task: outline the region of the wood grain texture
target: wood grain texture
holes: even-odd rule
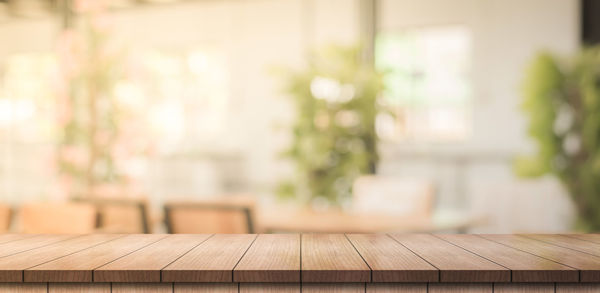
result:
[[[301,287],[299,283],[240,283],[239,292],[242,293],[263,293],[261,292],[270,293],[301,293]]]
[[[238,293],[238,283],[174,283],[174,293]]]
[[[233,282],[233,270],[241,258],[248,249],[257,236],[252,234],[217,234],[207,240],[187,253],[183,256],[162,270],[162,278],[163,282]]]
[[[173,293],[173,284],[169,283],[112,283],[112,293]]]
[[[495,283],[494,286],[494,293],[554,293],[555,285],[551,283],[540,284],[532,283]]]
[[[526,235],[520,235],[522,236],[544,242],[563,247],[579,251],[597,256],[600,256],[600,243],[597,243],[584,240],[560,235],[540,234],[528,234]]]
[[[600,234],[562,234],[563,236],[580,239],[583,240],[596,243],[600,243]]]
[[[378,283],[369,286],[370,290],[388,291],[409,290],[407,286],[415,286],[438,281],[434,274],[439,271],[439,283],[496,283],[499,290],[545,290],[553,283],[574,283],[581,279],[584,285],[600,282],[600,244],[584,239],[586,235],[477,235],[365,235],[361,234],[257,235],[124,235],[102,234],[80,235],[36,235],[25,238],[5,237],[0,234],[0,248],[4,247],[11,254],[0,258],[0,284],[11,284],[17,282],[51,283],[52,287],[64,282],[149,284],[178,282],[201,283],[182,285],[182,289],[194,290],[213,286],[209,291],[219,287],[232,288],[238,284],[249,290],[266,290],[275,291],[296,288],[302,280],[304,285],[317,284],[331,287],[335,283]],[[27,250],[19,251],[16,244],[22,244]],[[421,273],[433,274],[421,279]],[[11,240],[1,244],[2,239]]]
[[[532,254],[575,268],[580,270],[580,282],[596,282],[600,281],[600,258],[592,255],[566,248],[531,239],[520,236],[512,235],[481,235],[481,236],[496,242],[525,251]]]
[[[233,282],[300,282],[300,235],[296,234],[263,234],[258,236],[256,240],[235,268],[233,274]]]
[[[366,283],[366,293],[427,293],[427,283],[384,283],[386,284],[378,283]]]
[[[33,237],[38,235],[34,234],[0,234],[0,244],[3,244],[9,242],[23,239]]]
[[[0,245],[0,257],[3,257],[22,252],[41,247],[69,239],[77,237],[77,235],[69,235],[65,234],[63,235],[37,235],[33,237],[29,237],[22,239],[5,243]]]
[[[26,270],[24,272],[24,282],[92,282],[92,271],[97,268],[155,242],[167,236],[158,234],[138,234],[136,235],[130,235],[89,248]]]
[[[311,284],[302,284],[302,293],[365,293],[365,283],[337,283],[339,284],[334,283],[324,284],[313,283]]]
[[[370,269],[346,237],[342,234],[302,234],[302,261],[302,282],[371,282],[371,273]]]
[[[187,234],[179,234],[177,235],[171,235],[134,252],[107,264],[95,269],[93,273],[95,282],[161,282],[161,269],[165,267],[210,237],[212,235],[202,234],[195,235]]]
[[[12,283],[0,283],[0,293],[47,293],[47,284],[45,283],[34,284]]]
[[[493,287],[491,283],[452,283],[454,284],[448,283],[433,283],[429,284],[428,291],[430,293],[493,293]]]
[[[349,234],[347,237],[372,270],[372,282],[437,282],[439,279],[439,271],[434,267],[387,235],[379,234]]]
[[[569,284],[562,284],[558,283],[560,284],[556,284],[556,293],[596,293],[600,292],[600,283],[592,284],[573,283]]]
[[[511,270],[512,278],[512,282],[577,282],[579,279],[579,272],[572,268],[504,245],[473,235],[455,235],[445,234],[443,235],[437,235],[437,237],[454,244],[505,267]]]
[[[91,247],[105,242],[110,241],[123,236],[121,235],[95,234],[97,235],[86,235],[51,244],[46,246],[34,249],[24,252],[11,255],[0,259],[0,282],[23,282],[23,271],[28,268],[54,260],[59,258]]]
[[[390,236],[440,270],[440,282],[510,282],[510,270],[447,242],[432,235],[420,234],[394,234]]]
[[[111,284],[107,283],[48,283],[48,293],[111,293]]]

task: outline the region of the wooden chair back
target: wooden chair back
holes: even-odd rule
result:
[[[7,233],[10,229],[10,227],[12,223],[12,208],[8,205],[4,204],[0,204],[0,233]]]
[[[202,202],[172,202],[164,204],[165,222],[168,233],[254,233],[253,208],[252,200],[228,199],[224,197],[219,199],[200,201]]]
[[[98,230],[103,232],[116,233],[134,233],[138,234],[151,232],[147,199],[143,198],[132,198],[94,197],[87,199],[75,199],[76,202],[88,203],[94,205],[98,214]]]
[[[397,216],[407,216],[423,218],[431,217],[433,211],[434,191],[434,186],[432,182],[426,179],[377,176],[361,176],[354,182],[353,189],[353,198],[352,207],[355,212],[364,213],[372,213],[385,214]]]
[[[41,203],[29,203],[22,205],[19,211],[20,224],[21,228],[20,231],[24,233],[42,233],[65,234],[77,234],[92,233],[95,231],[97,223],[96,209],[93,205],[84,203],[56,203],[45,202]]]

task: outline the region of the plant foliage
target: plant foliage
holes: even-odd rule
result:
[[[547,53],[540,53],[531,64],[525,80],[523,109],[529,118],[529,135],[536,141],[538,151],[532,156],[519,158],[516,163],[517,174],[524,176],[540,176],[548,173],[557,176],[569,192],[578,212],[578,228],[585,231],[600,231],[600,48],[587,48],[572,60],[561,60]]]
[[[118,133],[118,118],[114,98],[112,94],[115,83],[122,75],[117,65],[119,61],[118,54],[111,51],[108,32],[94,22],[95,15],[90,16],[86,15],[82,20],[80,25],[64,32],[60,44],[63,48],[62,64],[64,91],[59,98],[59,106],[62,110],[62,117],[59,122],[63,131],[58,148],[58,164],[63,181],[67,182],[66,191],[71,197],[78,197],[89,196],[100,186],[120,181],[111,152]]]
[[[280,184],[278,192],[281,197],[292,197],[305,201],[316,199],[333,204],[341,204],[349,197],[354,179],[361,174],[374,172],[378,160],[377,149],[377,138],[375,128],[375,119],[378,112],[377,98],[382,89],[382,76],[368,63],[361,61],[361,52],[360,48],[329,47],[313,55],[307,69],[303,71],[289,72],[287,76],[287,91],[293,99],[297,114],[293,127],[293,142],[284,155],[295,163],[295,178]]]

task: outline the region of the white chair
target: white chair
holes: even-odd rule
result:
[[[427,218],[432,216],[434,193],[434,185],[430,180],[417,178],[410,178],[370,175],[372,176],[361,176],[353,183],[353,199],[352,203],[353,211],[359,213],[369,213],[386,214],[396,216],[401,216],[422,217]]]

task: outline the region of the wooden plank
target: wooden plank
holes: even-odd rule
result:
[[[97,268],[155,242],[167,236],[166,235],[154,234],[138,234],[136,235],[130,235],[74,253],[64,257],[31,268],[24,271],[24,282],[93,282],[92,271]]]
[[[496,242],[551,260],[580,270],[580,282],[596,282],[600,281],[600,257],[595,256],[570,249],[531,239],[520,236],[512,235],[481,235],[481,236]]]
[[[48,283],[48,293],[111,293],[111,284],[107,283]]]
[[[0,259],[0,282],[22,282],[24,270],[59,258],[105,242],[110,241],[123,236],[121,235],[98,234],[94,235],[87,235],[70,239],[20,253],[14,254]]]
[[[238,293],[238,283],[174,283],[174,292],[177,293]]]
[[[16,283],[0,283],[0,292],[21,293],[46,293],[47,291],[47,284],[45,283],[32,284]]]
[[[3,257],[26,251],[55,243],[69,239],[77,237],[77,235],[68,235],[64,234],[62,235],[37,235],[33,237],[29,237],[22,239],[5,243],[0,245],[0,257]]]
[[[510,282],[510,270],[472,253],[447,242],[434,236],[425,234],[394,234],[390,236],[440,270],[440,282]]]
[[[525,235],[519,235],[521,236],[549,243],[555,245],[575,250],[594,255],[600,256],[600,243],[596,243],[576,238],[569,237],[560,235],[540,234],[529,234]]]
[[[240,283],[239,293],[261,293],[263,292],[268,293],[301,293],[300,283]]]
[[[366,283],[366,293],[427,293],[427,283]]]
[[[169,283],[112,283],[112,293],[173,293],[173,284]]]
[[[563,236],[575,238],[587,241],[596,243],[600,243],[600,234],[563,234]]]
[[[233,274],[233,278],[234,282],[300,282],[300,235],[296,234],[264,234],[258,236],[256,240],[235,268]]]
[[[504,245],[473,235],[455,235],[445,234],[436,236],[454,244],[485,258],[505,267],[511,270],[512,276],[512,282],[578,282],[579,278],[579,272],[575,269]]]
[[[2,244],[13,241],[19,240],[36,236],[39,236],[35,234],[0,234],[0,244]]]
[[[598,283],[593,284],[575,283],[565,284],[557,283],[556,286],[556,293],[596,293],[600,292],[600,284]]]
[[[428,292],[431,293],[493,293],[493,287],[491,283],[434,283],[429,284]]]
[[[304,284],[303,282],[302,287],[302,293],[365,293],[365,283],[332,283],[326,284],[310,283]]]
[[[494,285],[493,292],[496,293],[555,293],[555,284],[551,283],[545,283],[541,284],[537,283],[496,283]]]
[[[439,279],[439,271],[434,267],[387,235],[377,234],[351,234],[346,236],[372,270],[372,282],[437,282]]]
[[[302,234],[301,260],[302,266],[302,282],[371,282],[371,273],[370,269],[346,237],[342,234]]]
[[[212,235],[206,234],[200,234],[196,235],[186,234],[178,234],[176,235],[171,235],[121,258],[95,269],[93,273],[95,282],[161,282],[161,270],[168,265],[210,237]]]
[[[251,234],[217,234],[193,249],[177,260],[166,267],[162,271],[162,278],[163,282],[233,282],[233,269],[258,235]]]

